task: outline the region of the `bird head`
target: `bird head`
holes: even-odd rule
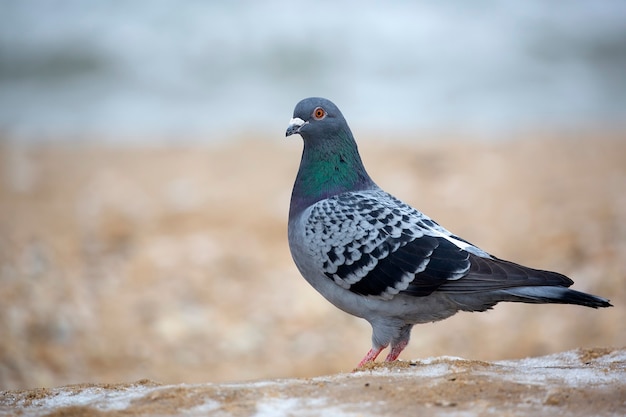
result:
[[[346,122],[342,114],[335,104],[328,99],[316,97],[311,97],[302,100],[297,104],[294,110],[293,116],[286,131],[286,137],[290,136],[294,134],[300,134],[305,141],[310,138],[315,137],[323,138],[336,136],[336,134],[343,130],[349,130]]]

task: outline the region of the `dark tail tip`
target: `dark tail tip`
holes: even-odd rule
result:
[[[510,294],[520,298],[514,301],[533,303],[547,303],[570,304],[580,305],[595,308],[599,308],[612,307],[608,299],[562,287],[554,286],[538,286],[536,287],[523,287],[513,288],[505,290],[508,294]]]
[[[585,293],[574,290],[569,289],[564,295],[563,299],[565,303],[581,305],[593,308],[601,308],[612,307],[612,305],[608,299]]]

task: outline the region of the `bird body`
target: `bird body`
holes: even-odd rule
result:
[[[288,228],[288,240],[293,259],[303,277],[330,302],[345,312],[366,319],[373,327],[372,348],[359,365],[374,360],[383,349],[392,345],[386,360],[395,360],[408,343],[412,327],[416,324],[442,320],[461,311],[485,311],[501,301],[576,304],[597,308],[611,306],[606,299],[568,289],[574,282],[562,274],[529,268],[497,258],[450,232],[419,211],[382,190],[368,175],[361,160],[356,143],[344,117],[334,103],[322,98],[307,98],[297,104],[286,135],[300,134],[304,142],[303,154],[291,197]]]

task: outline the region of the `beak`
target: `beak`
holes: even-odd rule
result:
[[[286,137],[299,133],[301,128],[308,123],[301,119],[296,117],[297,118],[292,118],[289,123],[289,125],[286,131]]]

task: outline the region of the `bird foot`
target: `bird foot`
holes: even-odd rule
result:
[[[402,341],[397,344],[392,346],[390,351],[386,357],[384,362],[392,362],[396,360],[408,344],[408,341]],[[377,348],[372,348],[358,364],[357,368],[361,368],[366,364],[374,361],[386,346],[384,346]]]
[[[382,351],[385,347],[381,347],[376,349],[372,348],[359,363],[357,367],[358,368],[359,368],[363,367],[366,363],[373,362]]]
[[[403,341],[395,345],[393,345],[390,351],[385,359],[386,362],[390,362],[394,361],[398,358],[400,354],[408,344],[408,341]]]

